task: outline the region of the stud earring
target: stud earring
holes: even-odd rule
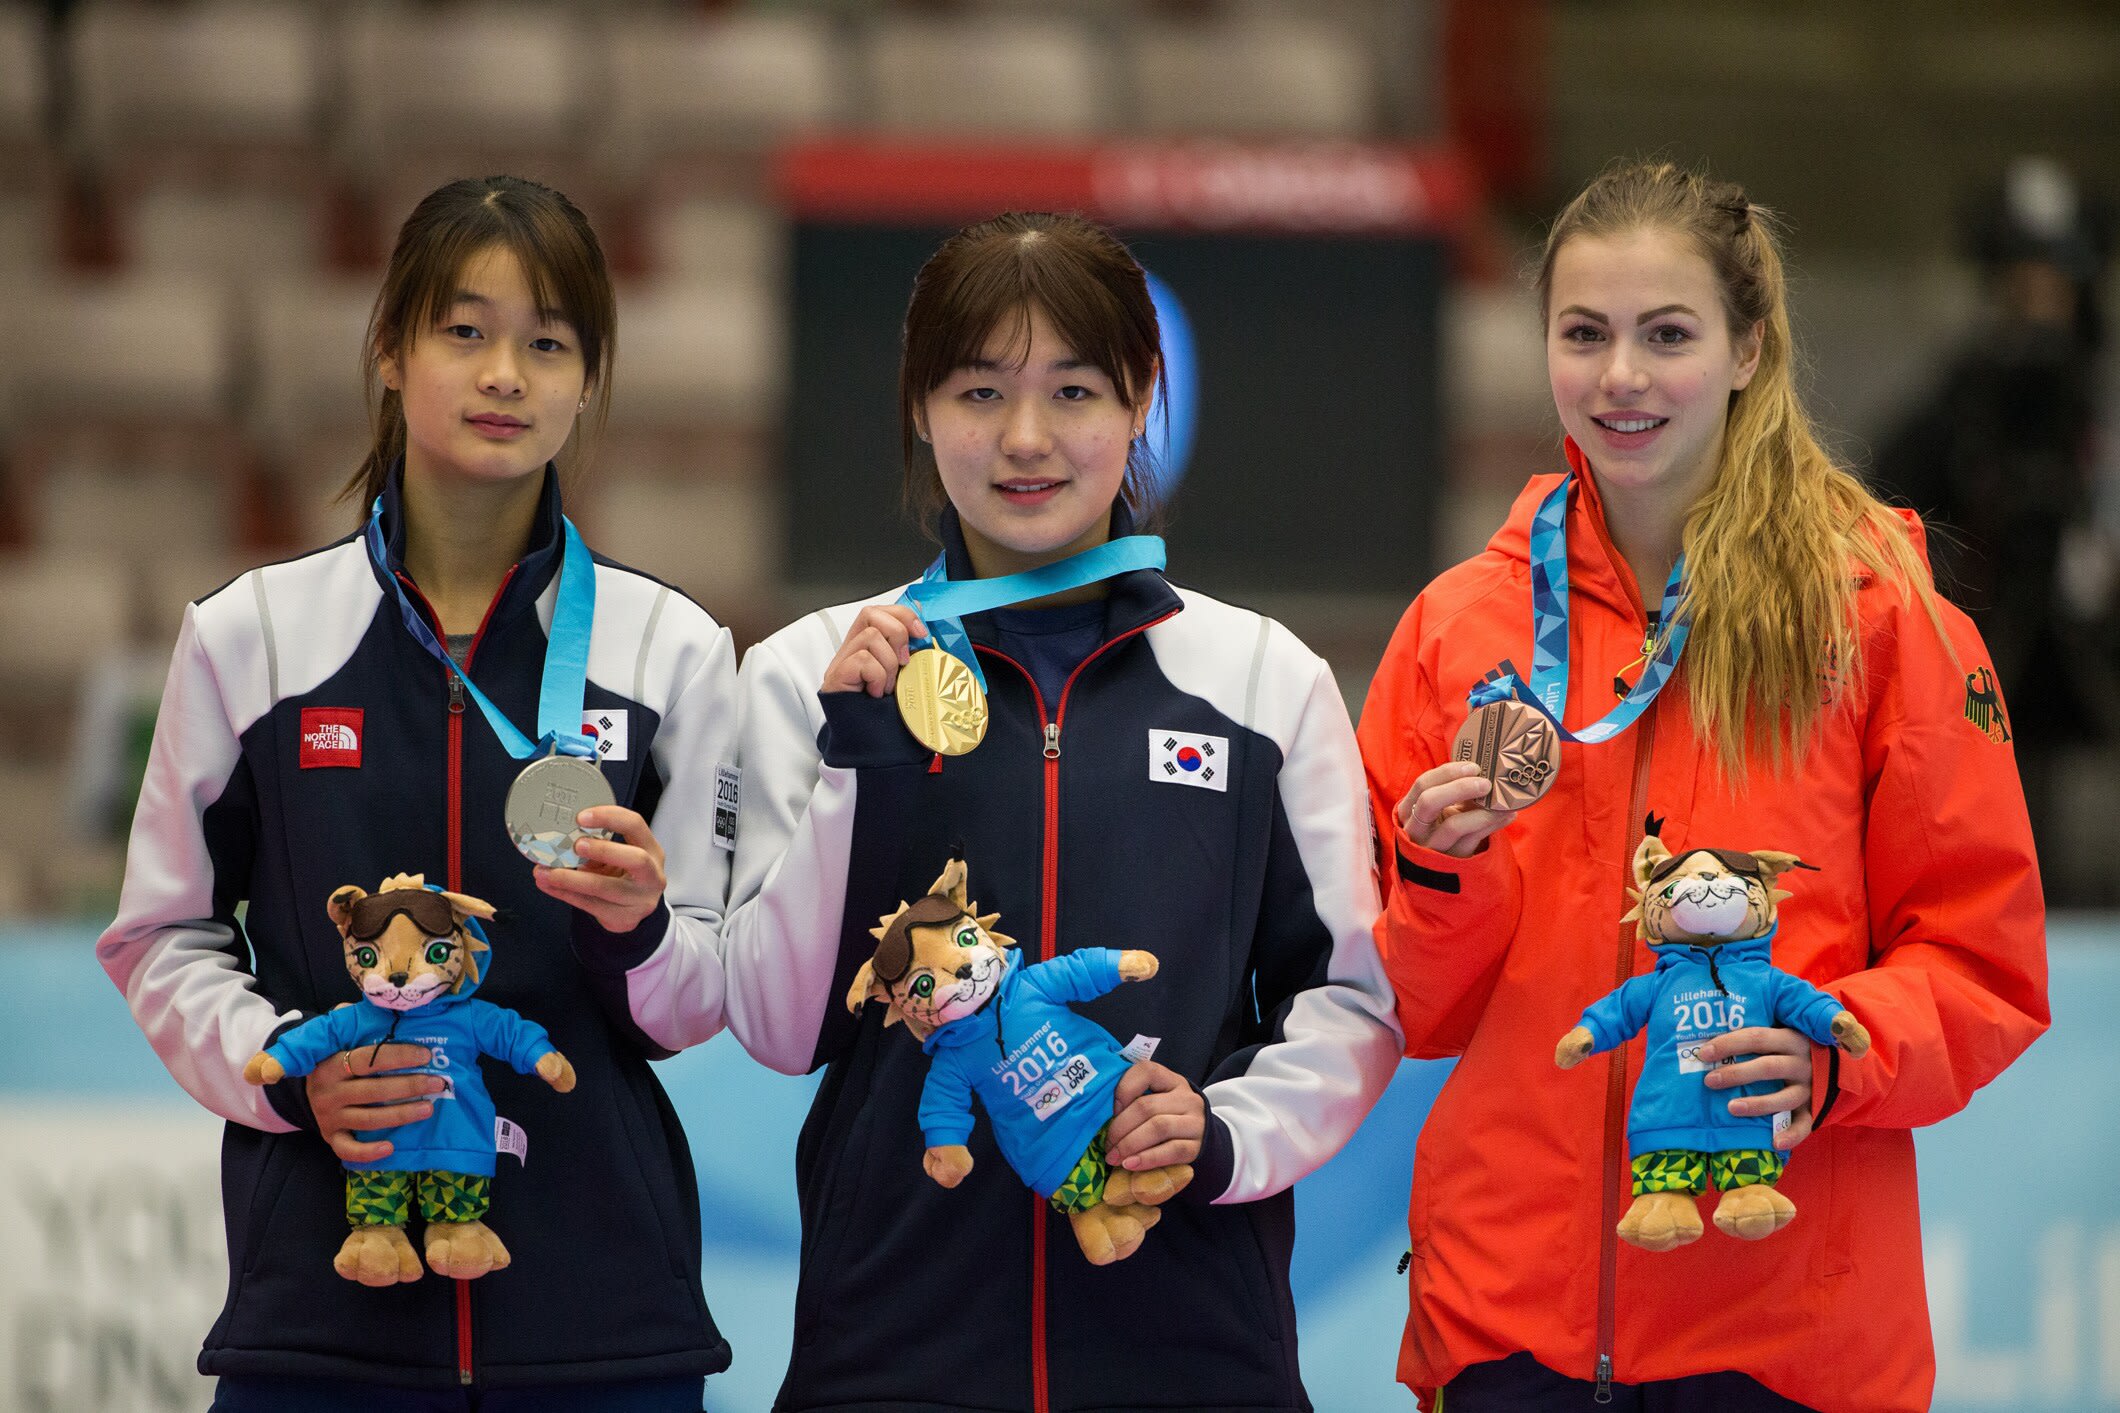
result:
[[[585,397],[578,401],[577,408],[578,413],[585,411],[587,401]]]

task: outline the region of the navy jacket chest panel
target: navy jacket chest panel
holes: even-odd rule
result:
[[[1233,1045],[1230,1018],[1249,1008],[1249,944],[1256,922],[1274,816],[1279,748],[1163,679],[1145,645],[1133,641],[1089,665],[1068,697],[1059,759],[1057,943],[1043,937],[1046,805],[1043,725],[1026,678],[989,657],[990,728],[978,749],[920,777],[900,822],[892,869],[897,890],[869,911],[879,915],[922,894],[955,850],[967,856],[974,900],[982,912],[1000,912],[999,931],[1018,940],[1027,963],[1088,946],[1148,949],[1163,967],[1151,982],[1125,986],[1076,1008],[1125,1042],[1139,1032],[1165,1041],[1157,1057],[1201,1080]],[[895,1033],[856,1039],[827,1086],[859,1089],[842,1097],[862,1106],[884,1094],[910,1115],[928,1067],[915,1046],[908,1058],[891,1054]],[[1229,787],[1221,791],[1171,784],[1151,776],[1151,730],[1220,737],[1228,742]],[[847,1114],[842,1135],[872,1116]],[[821,1094],[821,1112],[843,1099]]]
[[[423,873],[430,883],[449,884],[449,696],[446,673],[388,613],[378,615],[345,665],[310,692],[283,700],[244,735],[243,745],[259,794],[258,855],[250,883],[249,931],[261,986],[284,1004],[324,1010],[354,996],[342,962],[342,943],[324,908],[330,892],[349,883],[373,890],[383,877],[400,872]],[[467,698],[460,722],[460,889],[495,905],[504,916],[489,927],[502,962],[481,997],[522,1011],[554,1030],[555,1043],[575,1025],[552,1010],[554,996],[580,997],[572,1019],[602,1027],[602,1018],[582,988],[566,906],[535,889],[530,867],[506,837],[501,805],[522,764],[507,753],[482,713]],[[533,614],[491,630],[472,661],[472,677],[518,729],[534,727],[545,640]],[[646,763],[660,715],[591,682],[584,708],[628,712],[628,754],[600,764],[620,803],[632,805],[653,773]],[[362,712],[359,767],[301,765],[302,716],[311,708],[357,708]]]

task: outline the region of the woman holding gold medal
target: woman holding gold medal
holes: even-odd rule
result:
[[[1411,1311],[1398,1371],[1429,1406],[1467,1413],[1522,1409],[1905,1410],[1927,1408],[1934,1372],[1925,1310],[1911,1129],[1951,1115],[2045,1028],[2044,906],[2010,746],[1971,708],[1989,659],[1975,629],[1932,588],[1918,520],[1883,506],[1820,448],[1796,396],[1782,268],[1769,217],[1737,188],[1660,164],[1611,169],[1564,210],[1549,235],[1539,287],[1551,386],[1567,439],[1565,471],[1534,478],[1484,552],[1438,577],[1408,610],[1373,680],[1360,733],[1384,855],[1387,910],[1378,930],[1410,1056],[1461,1056],[1420,1134],[1411,1199]],[[1641,1067],[1688,1062],[1633,1046],[1563,1075],[1553,1045],[1591,1001],[1655,963],[1629,921],[1629,863],[1646,829],[1685,846],[1789,850],[1814,869],[1789,885],[1774,963],[1832,992],[1876,1042],[1860,1061],[1787,1028],[1739,1027],[1699,1047],[1711,1091],[1779,1080],[1781,1089],[1728,1100],[1733,1115],[1787,1117],[1767,1161],[1803,1218],[1757,1245],[1715,1233],[1654,1255],[1620,1243],[1615,1229],[1627,1204],[1626,1095]]]
[[[778,963],[778,990],[730,1007],[731,1028],[763,1061],[786,1071],[826,1070],[797,1153],[804,1235],[792,1362],[778,1408],[943,1407],[1006,1409],[1304,1409],[1288,1275],[1294,1182],[1336,1151],[1390,1079],[1399,1046],[1370,932],[1376,908],[1358,759],[1337,686],[1325,664],[1272,621],[1167,582],[1161,541],[1135,530],[1151,511],[1145,435],[1162,365],[1156,316],[1142,269],[1108,232],[1076,217],[1015,213],[959,231],[918,275],[906,321],[900,385],[908,498],[936,530],[943,552],[914,584],[800,620],[752,649],[740,676],[742,796],[727,941]],[[1138,1252],[1092,1268],[1045,1196],[1026,1191],[980,1125],[969,1177],[947,1190],[924,1174],[917,1106],[929,1063],[917,1041],[842,1003],[880,916],[917,896],[961,850],[979,907],[997,911],[1029,964],[1091,946],[1153,950],[1157,977],[1080,1007],[1136,1060],[1117,1089],[1105,1161],[1132,1171],[1188,1162],[1195,1172]]]

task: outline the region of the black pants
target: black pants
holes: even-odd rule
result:
[[[1720,1372],[1640,1385],[1612,1384],[1609,1404],[1595,1402],[1596,1384],[1553,1373],[1524,1352],[1504,1360],[1469,1366],[1444,1388],[1439,1413],[1811,1413],[1804,1406],[1779,1396],[1743,1374]]]

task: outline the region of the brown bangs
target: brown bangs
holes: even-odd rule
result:
[[[1104,373],[1129,411],[1163,384],[1159,327],[1144,273],[1129,251],[1109,231],[1079,216],[1014,212],[963,229],[943,243],[918,274],[907,314],[899,373],[906,505],[927,529],[946,502],[931,450],[918,434],[917,416],[928,395],[955,371],[979,361],[995,333],[1005,331],[1009,360],[1019,364],[1028,355],[1031,310],[1041,310],[1073,354]],[[1146,446],[1138,440],[1131,451],[1122,496],[1140,524],[1156,510],[1148,493],[1153,468]]]
[[[497,176],[452,182],[423,198],[401,227],[369,323],[364,357],[364,380],[375,434],[369,455],[340,495],[366,510],[403,453],[405,430],[399,395],[378,385],[377,364],[384,354],[405,352],[440,321],[455,302],[465,268],[487,249],[503,248],[516,258],[539,310],[567,322],[580,344],[587,379],[595,394],[586,429],[570,441],[572,471],[584,459],[580,451],[604,426],[611,397],[616,345],[616,304],[604,255],[586,216],[563,194],[525,178]]]

